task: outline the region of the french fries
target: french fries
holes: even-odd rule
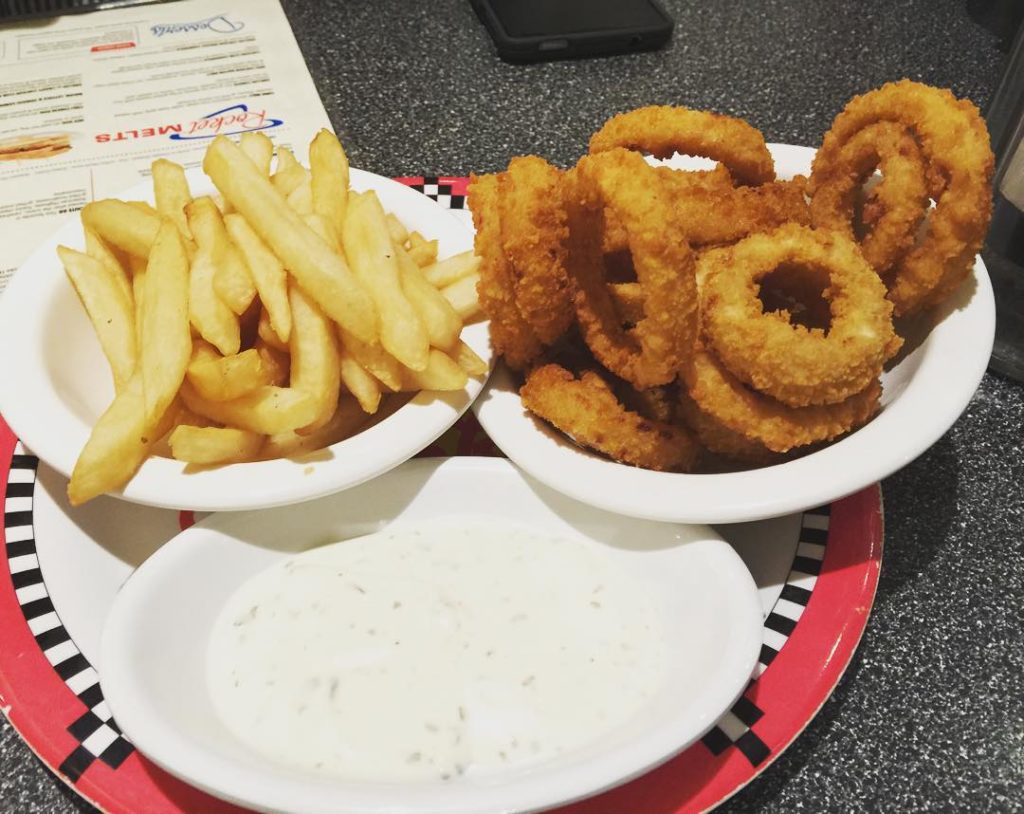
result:
[[[376,413],[386,417],[417,389],[452,391],[465,387],[469,377],[485,375],[488,364],[459,338],[464,319],[478,312],[475,290],[479,262],[470,251],[438,262],[436,244],[385,211],[375,193],[351,193],[347,157],[336,137],[324,129],[309,146],[309,170],[284,146],[277,149],[263,133],[245,133],[237,144],[221,136],[209,143],[203,165],[219,194],[194,197],[182,166],[161,158],[151,164],[155,207],[140,201],[101,200],[87,204],[81,212],[86,252],[58,247],[59,258],[86,311],[112,372],[115,397],[96,423],[76,463],[67,491],[73,506],[124,486],[149,455],[165,455],[201,468],[311,453],[362,430]]]
[[[478,272],[482,260],[471,250],[450,257],[442,261],[432,263],[422,269],[423,277],[436,288],[442,289],[466,277]]]
[[[273,371],[265,365],[262,357],[256,348],[250,348],[239,354],[222,356],[209,345],[198,341],[195,345],[186,373],[187,379],[201,397],[211,401],[229,401],[245,395],[262,386],[276,383]]]
[[[99,260],[63,246],[58,246],[58,255],[92,323],[98,339],[111,368],[116,390],[121,390],[134,373],[136,365],[136,339],[134,311],[132,301],[118,282],[118,277]]]
[[[189,292],[189,306],[191,323],[202,338],[216,346],[219,351],[226,356],[238,353],[240,346],[240,327],[238,317],[220,296],[216,288],[216,279],[223,256],[217,254],[216,241],[206,240],[205,236],[194,257],[191,268]],[[187,218],[195,224],[197,231],[206,233],[209,227],[202,221],[220,218],[220,214],[210,197],[201,197],[186,205]]]
[[[349,164],[348,159],[338,139],[327,130],[321,130],[310,144],[309,153],[312,203],[313,211],[327,218],[336,235],[341,235],[345,220],[347,206],[349,182]]]
[[[209,146],[202,166],[223,195],[241,213],[294,277],[300,286],[313,297],[329,316],[364,341],[373,341],[377,338],[379,318],[370,295],[355,277],[342,257],[332,251],[329,245],[315,234],[289,206],[276,189],[229,139],[219,135]]]
[[[175,224],[184,240],[190,240],[192,236],[185,213],[185,207],[191,202],[192,198],[183,167],[166,159],[158,159],[151,164],[151,172],[157,213],[168,218]]]
[[[148,256],[160,226],[161,219],[158,213],[145,211],[129,202],[112,199],[106,199],[86,204],[81,211],[81,218],[84,226],[90,229],[107,242],[127,253],[143,258]]]
[[[340,387],[340,358],[336,334],[332,324],[317,305],[297,285],[289,289],[289,298],[293,319],[293,327],[289,344],[291,361],[290,376],[291,386],[309,393],[316,405],[316,416],[306,425],[299,429],[300,432],[311,431],[325,425],[330,419],[336,409]]]
[[[171,453],[175,459],[198,465],[220,464],[253,460],[262,447],[264,439],[260,434],[237,429],[222,427],[200,427],[188,425],[180,425],[171,432],[168,441]]]
[[[414,370],[425,370],[431,341],[420,317],[403,288],[402,271],[388,231],[385,213],[374,193],[370,192],[359,196],[353,196],[349,204],[342,235],[344,250],[354,271],[373,297],[380,315],[380,344],[404,365]]]
[[[142,318],[142,342],[139,355],[143,386],[147,427],[156,424],[170,405],[183,381],[192,349],[192,343],[189,325],[189,262],[179,233],[171,221],[162,221],[147,264]]]

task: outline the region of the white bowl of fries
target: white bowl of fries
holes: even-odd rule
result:
[[[0,301],[0,413],[27,447],[68,478],[72,505],[105,493],[146,505],[210,511],[252,509],[304,501],[353,486],[391,469],[430,444],[466,410],[483,386],[491,361],[486,325],[478,321],[471,232],[435,202],[395,181],[350,168],[334,135],[323,130],[311,144],[309,170],[282,148],[271,173],[273,143],[261,134],[249,134],[239,145],[220,137],[211,143],[202,172],[156,161],[152,180],[116,199],[93,202],[35,252],[13,278]]]

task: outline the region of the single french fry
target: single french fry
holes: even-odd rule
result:
[[[481,313],[477,288],[480,277],[479,273],[475,272],[440,289],[442,296],[446,299],[463,322],[467,322],[473,319]]]
[[[290,387],[308,392],[317,404],[317,414],[309,424],[298,429],[300,433],[315,430],[327,423],[336,409],[340,387],[340,354],[333,324],[311,298],[297,286],[289,288],[289,300],[293,317],[293,327],[289,343],[290,349]]]
[[[123,486],[132,476],[146,457],[151,441],[147,433],[146,407],[141,371],[138,371],[117,394],[110,405],[94,425],[89,438],[76,461],[67,489],[69,499],[72,506],[78,506],[95,497]]]
[[[349,268],[345,260],[311,230],[289,206],[270,181],[262,175],[230,140],[220,135],[208,147],[202,166],[215,185],[246,219],[305,291],[320,305],[327,315],[365,341],[372,342],[378,337],[379,320],[372,298]]]
[[[101,262],[108,270],[130,303],[134,301],[132,286],[128,271],[121,260],[106,242],[90,228],[84,227],[84,234],[86,254]]]
[[[456,363],[470,376],[478,376],[486,374],[489,370],[488,365],[470,346],[460,339],[450,354]]]
[[[133,305],[118,282],[117,277],[100,261],[90,256],[59,245],[57,251],[66,272],[88,315],[104,353],[111,367],[116,390],[121,390],[133,374],[137,360],[136,335],[135,331]]]
[[[341,343],[363,368],[391,390],[396,391],[401,387],[400,363],[378,343],[366,343],[349,333],[339,326],[338,330]]]
[[[405,246],[409,237],[409,232],[396,215],[388,212],[386,217],[389,234],[393,243],[399,246]]]
[[[197,250],[192,262],[189,285],[189,310],[191,323],[202,338],[216,346],[220,353],[226,356],[238,353],[241,343],[241,331],[238,317],[217,293],[215,286],[217,267],[215,244],[205,240]],[[219,213],[203,213],[203,209],[214,209],[214,203],[208,198],[200,198],[186,206],[189,219],[194,222],[205,217],[219,217]]]
[[[213,285],[217,294],[236,316],[244,313],[256,295],[256,288],[248,268],[240,252],[230,240],[223,217],[210,197],[204,196],[194,200],[187,208],[189,224],[199,249],[210,253],[215,269]]]
[[[425,279],[437,288],[441,289],[456,282],[461,279],[478,272],[481,262],[481,258],[475,254],[473,250],[469,250],[431,264],[422,268],[422,272]]]
[[[306,392],[292,388],[263,386],[239,398],[228,401],[212,401],[201,397],[187,380],[181,387],[180,394],[186,406],[194,412],[218,423],[265,435],[271,435],[296,429],[307,425],[316,417],[317,406],[314,399]]]
[[[369,192],[350,199],[342,237],[345,254],[356,274],[373,296],[380,319],[380,344],[402,364],[416,370],[425,369],[430,343],[430,338],[419,313],[411,303],[404,289],[395,249],[390,239],[384,211],[376,195]]]
[[[112,245],[128,253],[141,257],[148,257],[161,223],[161,217],[154,211],[146,211],[130,202],[113,199],[105,199],[86,204],[81,211],[81,217],[83,224]]]
[[[212,401],[229,401],[247,394],[260,387],[273,383],[272,371],[265,369],[260,353],[254,347],[235,355],[222,356],[207,344],[197,341],[186,374],[188,381],[202,398]]]
[[[269,176],[271,162],[274,150],[272,140],[263,132],[250,131],[243,133],[240,137],[240,148],[244,152],[263,174]]]
[[[132,277],[133,298],[134,308],[135,341],[137,353],[141,347],[143,335],[142,330],[143,325],[146,271],[143,269],[135,272]]]
[[[214,287],[216,268],[211,250],[204,248],[198,250],[191,266],[189,299],[190,321],[200,336],[217,347],[221,354],[230,355],[238,353],[241,343],[239,319],[217,294]]]
[[[158,159],[151,164],[152,179],[157,212],[172,221],[179,230],[183,240],[191,240],[192,236],[184,209],[192,200],[191,194],[184,169],[180,164],[164,159]]]
[[[302,184],[309,176],[309,171],[298,162],[291,150],[285,147],[279,147],[277,151],[277,164],[272,180],[274,187],[286,198],[294,189]]]
[[[422,272],[405,250],[395,246],[394,250],[400,268],[402,288],[406,296],[416,310],[427,332],[432,347],[446,349],[453,347],[460,335],[463,326],[461,318],[444,296],[424,278]]]
[[[204,427],[180,425],[171,432],[168,442],[172,456],[176,459],[194,464],[207,465],[241,462],[254,460],[259,453],[264,441],[265,436],[247,431],[233,428]]]
[[[259,354],[268,379],[268,384],[279,386],[286,386],[290,378],[290,358],[287,352],[269,345],[260,337],[255,343],[254,348]]]
[[[278,259],[254,231],[241,215],[231,214],[225,217],[225,224],[230,237],[244,258],[274,333],[286,344],[290,336],[292,320],[288,298],[287,273]]]
[[[259,316],[257,330],[257,334],[260,339],[268,345],[280,351],[289,351],[289,346],[288,340],[282,338],[276,333],[270,320],[269,314],[264,307]],[[290,304],[289,306],[289,315],[290,313]]]
[[[369,414],[375,413],[379,406],[382,395],[378,380],[364,369],[347,348],[342,347],[340,351],[340,372],[341,380],[347,390],[355,397],[363,411]]]
[[[460,390],[465,387],[468,381],[468,374],[458,363],[441,350],[432,347],[427,368],[423,371],[414,371],[406,367],[402,368],[402,391],[422,390],[447,391]]]
[[[309,147],[309,156],[311,179],[312,206],[314,212],[327,218],[336,234],[342,234],[346,214],[349,184],[349,162],[342,146],[336,135],[325,129],[321,129],[314,138]]]
[[[437,260],[438,248],[438,240],[427,240],[418,232],[414,231],[409,234],[408,240],[409,244],[408,251],[409,255],[419,267],[423,267],[432,264]]]
[[[368,415],[354,397],[342,395],[336,409],[330,420],[320,428],[304,435],[293,432],[280,433],[267,438],[260,453],[261,458],[267,459],[296,456],[319,450],[339,442],[353,435],[367,423]]]
[[[311,178],[305,178],[287,197],[287,202],[289,207],[295,212],[301,216],[305,216],[313,214],[313,204]]]
[[[139,363],[142,373],[147,423],[155,424],[167,409],[182,383],[191,353],[192,343],[189,321],[189,263],[180,234],[170,221],[163,221],[154,242],[147,266],[142,321],[142,342],[139,352]]]

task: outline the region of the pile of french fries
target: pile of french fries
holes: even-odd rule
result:
[[[273,142],[262,133],[245,133],[238,143],[219,136],[210,143],[202,166],[220,195],[193,198],[182,166],[160,158],[151,165],[155,206],[136,201],[98,200],[82,208],[86,252],[59,246],[58,255],[91,321],[111,369],[116,397],[95,425],[77,461],[67,490],[73,506],[125,485],[150,454],[167,454],[194,465],[216,465],[290,456],[330,446],[365,427],[390,392],[462,390],[470,376],[485,374],[487,365],[460,337],[464,323],[477,317],[478,259],[470,251],[438,261],[436,241],[407,230],[394,215],[385,212],[375,193],[350,190],[348,159],[336,136],[323,129],[310,144],[308,169],[287,148],[279,148],[272,174]]]

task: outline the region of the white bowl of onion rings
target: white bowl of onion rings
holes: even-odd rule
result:
[[[518,394],[519,378],[500,364],[473,409],[486,432],[511,460],[542,483],[584,503],[629,516],[669,522],[706,523],[744,522],[785,515],[821,505],[855,492],[895,472],[923,453],[953,425],[972,397],[987,367],[995,331],[995,307],[991,285],[983,262],[977,258],[973,274],[954,295],[910,325],[905,352],[882,374],[881,410],[869,423],[839,440],[805,456],[763,468],[715,474],[684,474],[646,470],[614,462],[582,447],[524,409]],[[809,173],[814,149],[790,145],[770,145],[779,179]],[[681,168],[704,167],[700,160],[684,159],[671,162]]]

